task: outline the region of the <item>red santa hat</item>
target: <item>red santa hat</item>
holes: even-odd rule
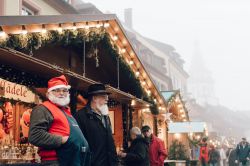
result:
[[[65,76],[63,75],[62,75],[58,77],[55,77],[49,80],[48,83],[48,92],[49,92],[56,89],[61,88],[71,89],[69,88],[72,86],[68,85],[68,83]]]

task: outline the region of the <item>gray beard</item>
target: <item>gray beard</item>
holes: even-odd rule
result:
[[[97,109],[101,112],[102,115],[108,115],[109,114],[109,110],[107,104],[105,104],[101,106],[97,105]]]
[[[67,95],[67,96],[63,98],[59,98],[50,93],[48,95],[48,99],[55,104],[59,106],[63,106],[61,107],[67,106],[70,102],[70,95]]]

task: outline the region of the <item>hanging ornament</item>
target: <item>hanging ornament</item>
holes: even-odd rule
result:
[[[89,51],[88,50],[87,57],[90,58],[94,58],[96,62],[96,67],[99,67],[99,62],[98,51],[99,51],[97,47],[97,45],[95,48],[93,44],[92,44]]]
[[[98,49],[96,48],[94,53],[95,53],[96,67],[99,67],[99,62],[98,53]]]

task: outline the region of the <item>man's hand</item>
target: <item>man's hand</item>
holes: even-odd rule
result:
[[[118,152],[118,156],[120,156],[122,158],[126,157],[127,154],[123,152],[119,151],[121,152]]]
[[[238,162],[238,160],[235,160],[236,165]]]
[[[67,141],[69,137],[70,136],[63,136],[62,139],[62,144],[65,144]]]

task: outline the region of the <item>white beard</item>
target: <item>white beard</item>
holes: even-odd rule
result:
[[[59,106],[63,106],[61,107],[67,106],[70,102],[70,95],[68,95],[65,97],[57,97],[51,93],[48,93],[48,96],[47,96],[50,101]]]
[[[101,112],[102,115],[108,115],[109,114],[109,110],[107,104],[105,104],[101,106],[97,105],[97,109]]]

